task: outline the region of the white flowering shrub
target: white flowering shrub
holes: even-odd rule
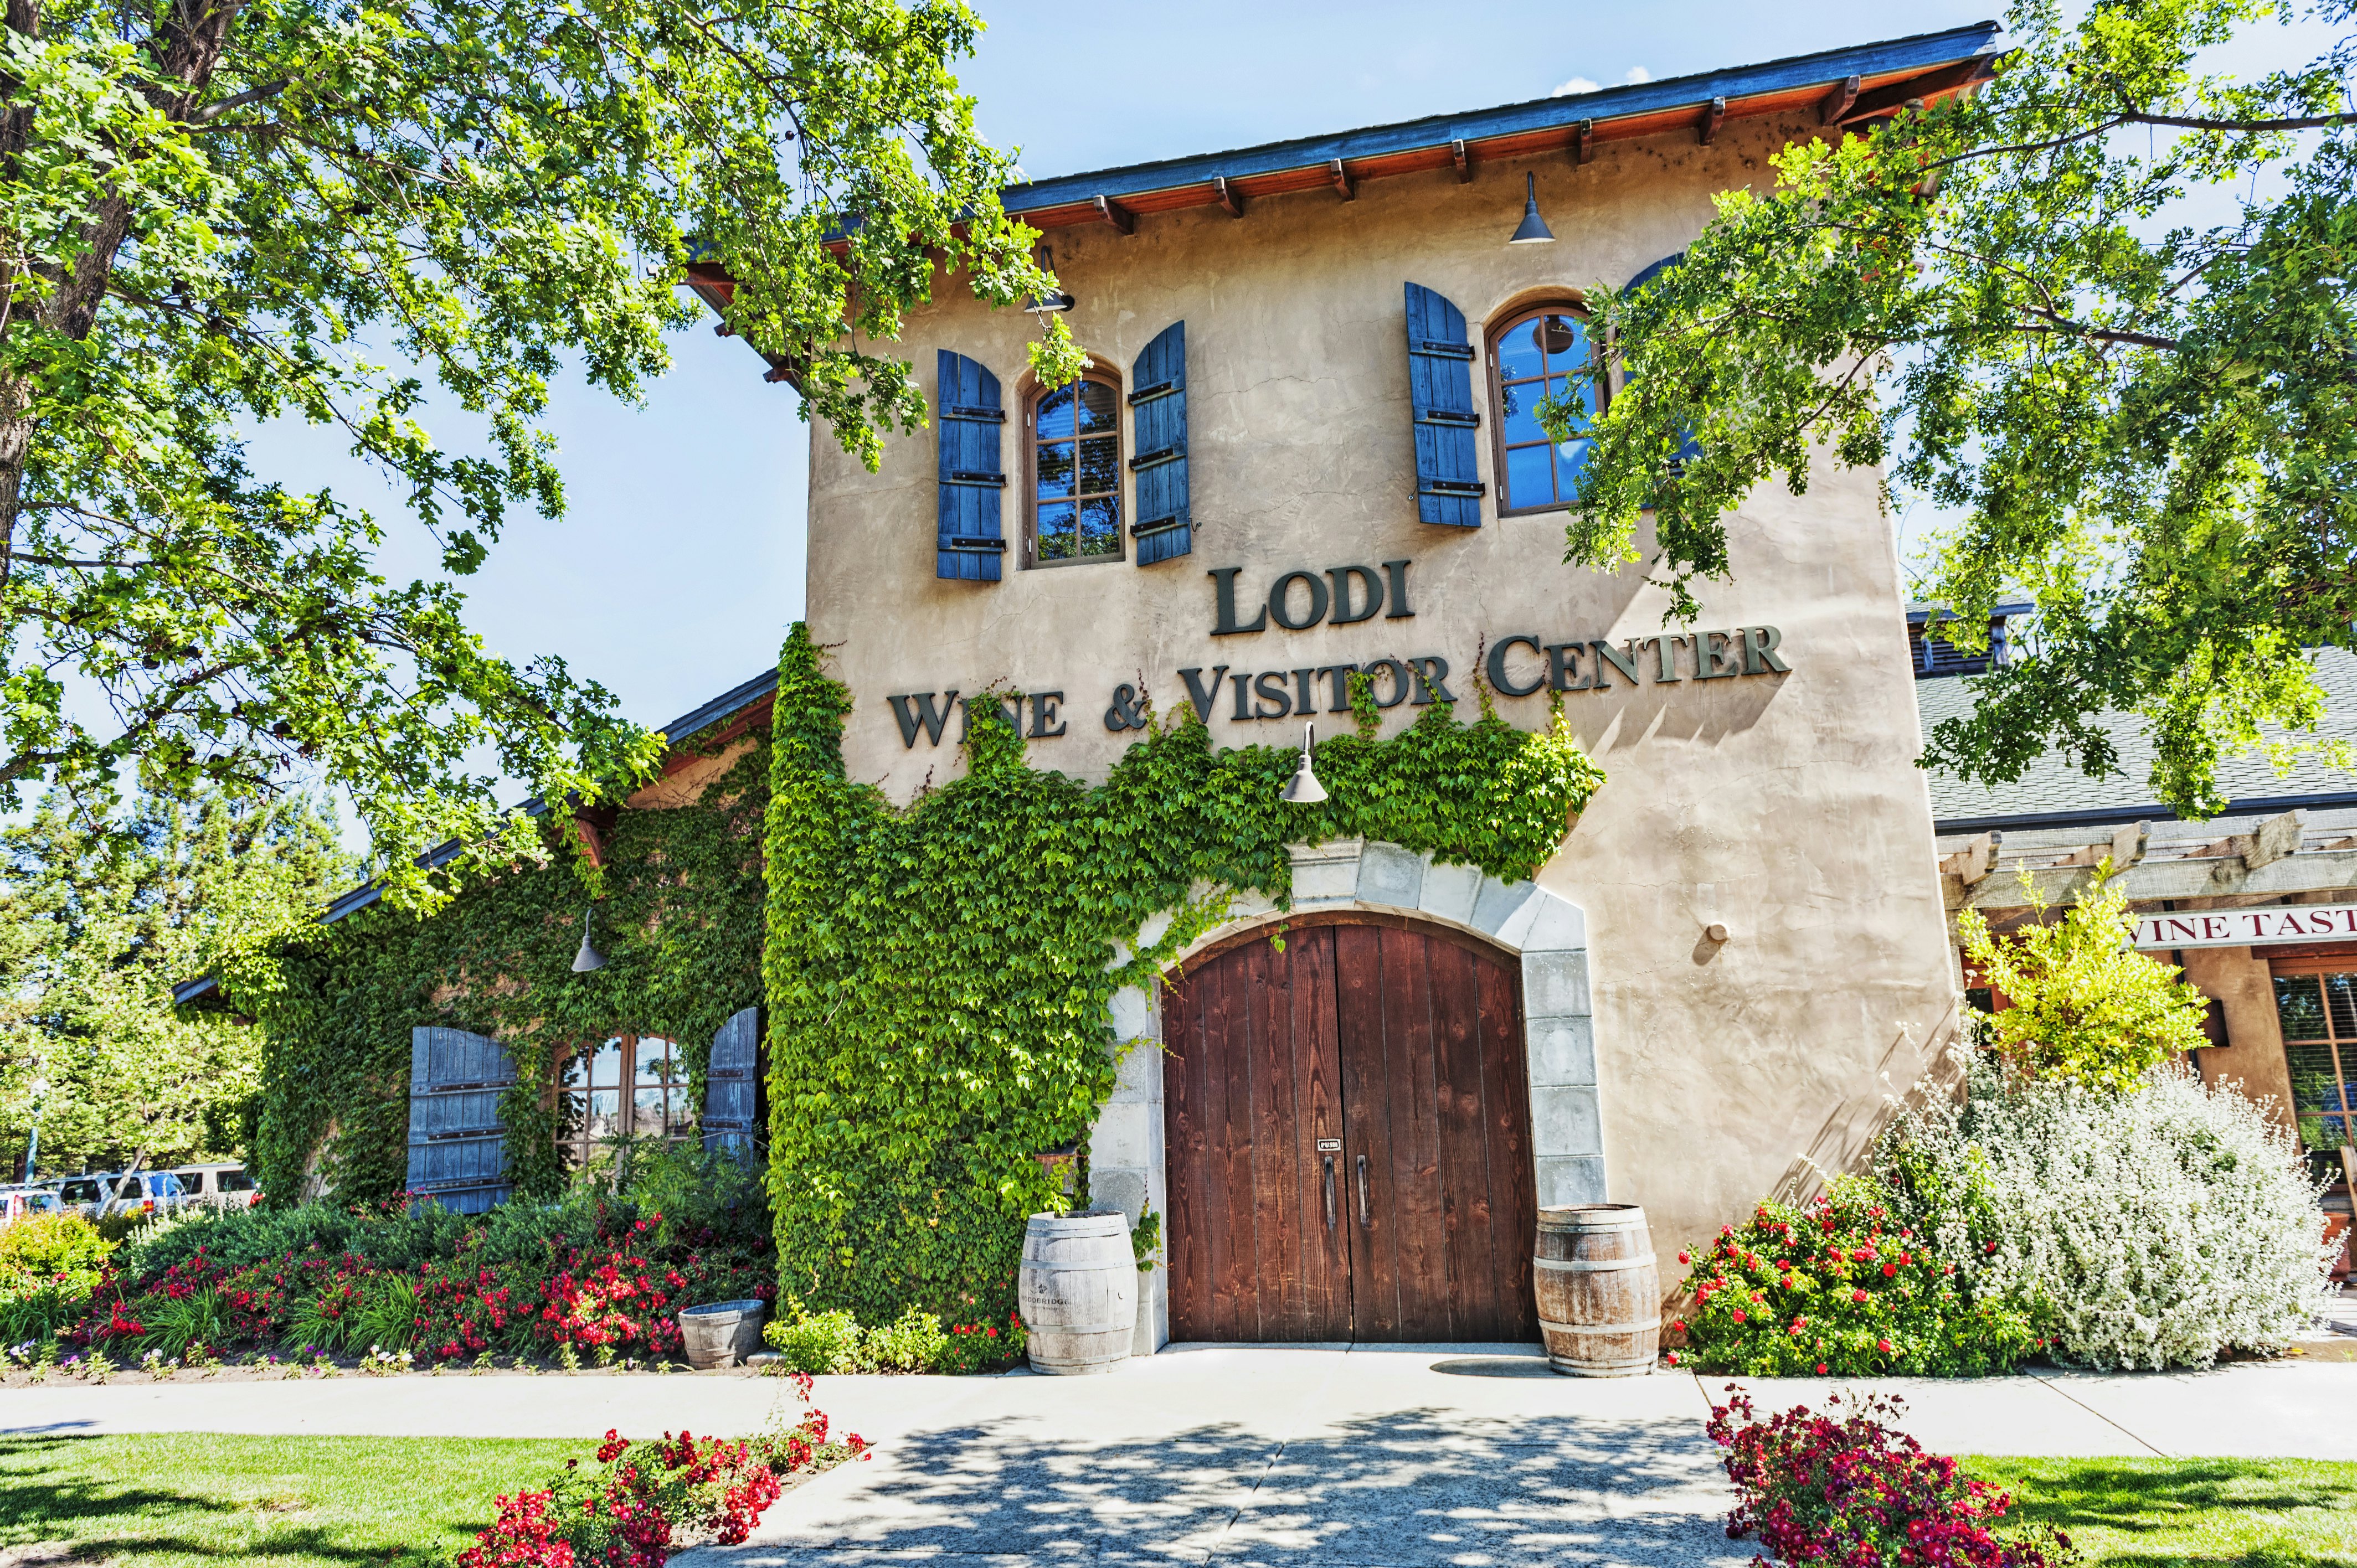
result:
[[[2278,1353],[2319,1311],[2337,1248],[2323,1245],[2319,1187],[2305,1171],[2295,1143],[2236,1090],[2208,1090],[2190,1069],[2166,1065],[2128,1090],[2110,1094],[2065,1081],[2018,1079],[1978,1058],[1968,1067],[1965,1096],[1904,1115],[1883,1137],[1877,1165],[1903,1217],[1953,1262],[1974,1299],[2008,1299],[2025,1307],[2055,1359],[2098,1368],[2139,1369],[2208,1365],[2228,1350]]]

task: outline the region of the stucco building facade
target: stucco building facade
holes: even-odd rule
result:
[[[1665,1249],[1712,1231],[1764,1193],[1804,1187],[1853,1162],[1956,1027],[1958,995],[1919,741],[1898,560],[1873,474],[1822,467],[1806,497],[1763,489],[1729,521],[1732,580],[1706,585],[1701,622],[1674,627],[1640,563],[1616,574],[1566,566],[1561,508],[1531,500],[1549,472],[1526,438],[1537,353],[1584,353],[1583,298],[1680,254],[1727,187],[1768,182],[1776,148],[1972,82],[1996,46],[1986,27],[1687,81],[1010,190],[1006,205],[1043,229],[1097,392],[1051,401],[1027,379],[1030,314],[987,310],[952,283],[909,319],[900,346],[926,378],[937,434],[892,443],[872,474],[813,429],[808,624],[854,698],[844,743],[849,772],[903,801],[958,771],[959,704],[986,692],[1019,692],[1032,765],[1102,779],[1147,709],[1194,703],[1220,745],[1297,742],[1305,718],[1342,725],[1344,670],[1372,674],[1390,734],[1440,695],[1471,704],[1480,672],[1510,722],[1543,726],[1555,695],[1609,779],[1533,883],[1509,886],[1375,843],[1297,846],[1295,907],[1459,943],[1520,975],[1514,1043],[1528,1080],[1528,1178],[1538,1203],[1640,1202]],[[1135,1042],[1092,1150],[1098,1197],[1171,1217],[1170,1247],[1141,1308],[1141,1350],[1173,1333],[1173,1283],[1219,1219],[1186,1185],[1227,1180],[1171,1087],[1189,1052],[1244,1047],[1166,1039],[1173,990],[1119,1001],[1115,1033]],[[1529,177],[1555,242],[1509,246]],[[1448,1226],[1485,1223],[1512,1206],[1447,1199]],[[1200,1337],[1211,1319],[1179,1281],[1176,1332]],[[1202,953],[1280,918],[1243,906]]]

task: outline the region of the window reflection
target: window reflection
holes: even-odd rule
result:
[[[1539,408],[1544,399],[1569,403],[1580,413],[1574,429],[1583,429],[1597,409],[1597,388],[1582,377],[1594,362],[1586,318],[1559,308],[1536,312],[1511,324],[1493,344],[1492,361],[1494,372],[1501,510],[1523,511],[1567,504],[1574,495],[1591,445],[1583,435],[1555,442],[1539,421]]]
[[[677,1139],[694,1135],[696,1117],[685,1058],[677,1043],[662,1037],[618,1035],[597,1044],[565,1053],[556,1066],[560,1144],[577,1168],[606,1158],[610,1141],[620,1139]]]
[[[1048,392],[1038,399],[1033,413],[1033,564],[1045,564],[1121,556],[1120,499],[1122,464],[1119,433],[1120,403],[1115,388],[1106,382],[1086,380]]]

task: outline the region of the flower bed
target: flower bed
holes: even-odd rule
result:
[[[461,1568],[659,1568],[680,1550],[704,1541],[730,1546],[743,1542],[790,1480],[865,1455],[869,1445],[856,1434],[831,1439],[827,1416],[813,1408],[791,1428],[773,1427],[748,1440],[696,1439],[687,1432],[638,1444],[609,1429],[591,1467],[573,1459],[543,1487],[497,1497],[498,1518],[457,1561]],[[809,1406],[811,1379],[796,1377],[796,1395]]]
[[[562,1362],[667,1359],[682,1352],[677,1311],[698,1301],[772,1297],[774,1255],[676,1233],[658,1215],[587,1192],[554,1206],[513,1206],[476,1220],[434,1212],[285,1212],[156,1227],[54,1287],[58,1299],[35,1302],[42,1321],[6,1344],[16,1361],[203,1364],[238,1353],[270,1352],[302,1361],[373,1356],[423,1368],[501,1354]],[[316,1239],[288,1249],[306,1235],[347,1243],[331,1250]]]
[[[1840,1419],[1798,1406],[1760,1423],[1749,1400],[1730,1383],[1727,1405],[1714,1404],[1707,1432],[1727,1451],[1722,1464],[1739,1498],[1726,1529],[1730,1540],[1756,1535],[1763,1551],[1755,1562],[1864,1568],[2060,1568],[2076,1560],[2067,1535],[2050,1530],[2000,1536],[1995,1528],[2011,1505],[2007,1493],[1964,1475],[1953,1458],[1926,1453],[1915,1440],[1885,1423],[1901,1412],[1900,1401],[1872,1395]]]
[[[1763,1376],[1907,1374],[1976,1375],[2007,1370],[2040,1347],[2026,1313],[2004,1299],[1973,1301],[1959,1285],[1956,1268],[1911,1229],[1895,1221],[1876,1184],[1846,1176],[1805,1208],[1762,1201],[1741,1229],[1725,1228],[1706,1253],[1679,1255],[1692,1268],[1684,1283],[1695,1303],[1689,1316],[1672,1323],[1687,1348],[1672,1353],[1674,1362],[1692,1359],[1703,1370]]]

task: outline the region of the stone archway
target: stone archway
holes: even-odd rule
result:
[[[1542,1206],[1605,1201],[1608,1194],[1598,1107],[1586,923],[1581,908],[1530,882],[1502,883],[1469,866],[1441,865],[1394,843],[1349,840],[1293,847],[1294,912],[1355,910],[1406,916],[1473,932],[1515,957],[1520,970],[1536,1202]],[[1102,1112],[1091,1141],[1092,1200],[1138,1216],[1144,1207],[1168,1215],[1163,1066],[1160,1050],[1140,1047],[1124,1056],[1114,1093]],[[1142,1282],[1136,1354],[1149,1354],[1169,1339],[1168,1273],[1159,1263]],[[1114,997],[1112,1019],[1118,1039],[1161,1043],[1161,1015],[1155,999],[1134,988]],[[1179,961],[1283,917],[1265,900],[1239,900],[1235,918],[1201,938]],[[1146,932],[1149,939],[1162,928],[1159,917]]]

